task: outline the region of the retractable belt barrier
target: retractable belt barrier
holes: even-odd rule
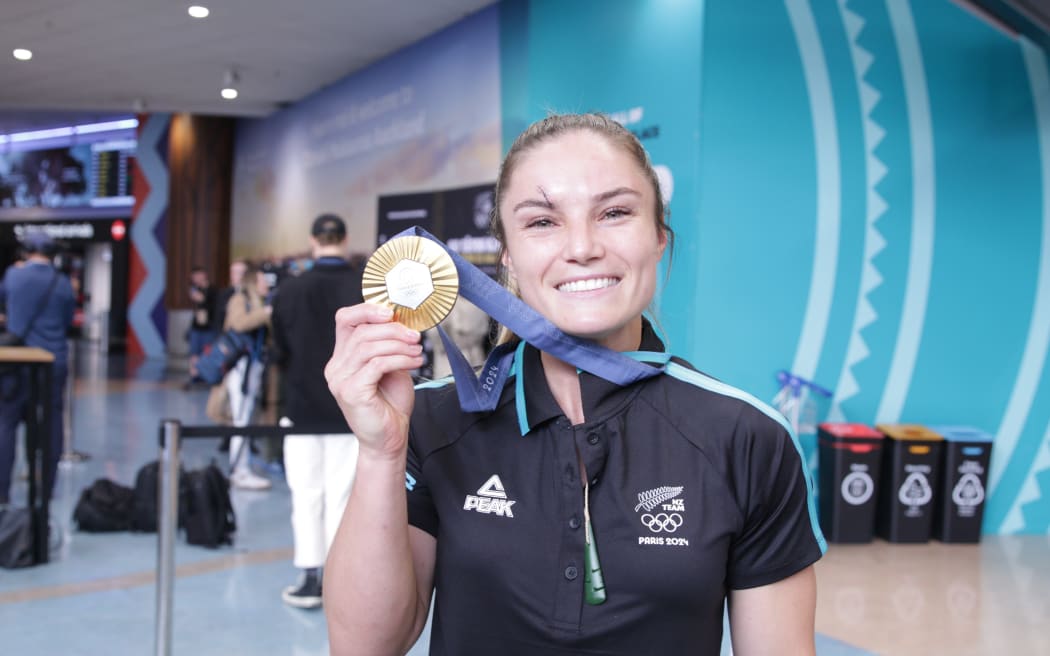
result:
[[[215,425],[183,426],[178,420],[167,419],[162,421],[159,430],[160,454],[158,477],[158,520],[157,525],[158,541],[157,564],[155,651],[156,656],[169,656],[172,652],[172,633],[174,565],[174,548],[177,531],[178,503],[178,480],[181,440],[189,438],[207,438],[241,436],[248,437],[283,437],[289,434],[296,434],[295,428],[270,425],[253,425],[238,427]]]

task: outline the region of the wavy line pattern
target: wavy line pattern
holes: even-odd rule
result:
[[[841,167],[836,116],[828,69],[820,36],[812,10],[807,0],[784,0],[800,54],[811,112],[814,135],[817,171],[817,220],[813,267],[803,324],[792,368],[793,372],[807,379],[814,379],[826,336],[835,286],[840,234],[841,210]]]
[[[834,393],[829,414],[829,421],[838,422],[847,421],[841,404],[860,393],[860,387],[853,373],[853,367],[868,357],[871,352],[860,331],[877,321],[878,316],[868,295],[881,284],[883,279],[873,260],[886,247],[886,241],[874,224],[888,210],[888,204],[875,188],[887,174],[887,167],[874,152],[885,136],[885,129],[871,118],[873,110],[880,99],[880,92],[864,78],[874,61],[872,53],[861,46],[858,40],[864,25],[864,19],[846,7],[847,0],[839,0],[838,4],[847,35],[862,110],[865,151],[866,200],[866,223],[861,281],[845,359]]]
[[[1039,139],[1042,181],[1044,190],[1042,213],[1043,225],[1039,267],[1034,304],[1020,370],[1005,414],[996,435],[994,458],[989,475],[989,489],[994,494],[1018,443],[1033,403],[1050,343],[1050,197],[1046,190],[1050,189],[1050,119],[1046,118],[1050,108],[1050,74],[1043,51],[1022,39],[1021,48],[1032,92]],[[1042,474],[1050,472],[1050,427],[1049,425],[1018,494],[999,528],[999,532],[1008,533],[1018,532],[1025,528],[1023,508],[1044,499],[1039,483]]]
[[[129,328],[133,331],[147,357],[164,357],[166,350],[165,342],[152,317],[154,309],[162,301],[166,272],[166,256],[161,244],[157,241],[155,230],[164,215],[168,202],[169,182],[166,164],[161,158],[158,150],[161,140],[166,135],[170,116],[165,114],[155,114],[150,116],[140,135],[136,154],[138,165],[145,176],[150,186],[150,192],[138,215],[131,225],[131,241],[147,271],[146,278],[129,305],[128,314]]]
[[[903,308],[890,368],[876,415],[876,421],[890,423],[899,421],[911,383],[925,321],[932,270],[935,235],[935,169],[932,122],[927,81],[919,40],[908,0],[887,0],[886,4],[901,66],[911,144],[912,180],[911,237]]]

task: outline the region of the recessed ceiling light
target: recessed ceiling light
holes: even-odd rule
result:
[[[238,91],[234,88],[230,87],[226,87],[221,90],[221,95],[224,99],[231,100],[238,98]]]
[[[30,50],[21,48],[17,48],[13,50],[13,56],[17,59],[23,61],[27,61],[32,58],[33,54]]]
[[[209,15],[210,11],[207,7],[197,5],[193,5],[188,8],[188,12],[191,17],[198,18],[205,18]]]

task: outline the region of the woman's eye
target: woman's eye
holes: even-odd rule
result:
[[[544,228],[549,227],[553,225],[553,220],[544,217],[531,220],[526,223],[526,228]]]
[[[605,211],[602,218],[615,219],[627,216],[631,214],[630,210],[626,208],[617,207],[615,208],[611,208]]]

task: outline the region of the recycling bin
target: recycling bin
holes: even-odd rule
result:
[[[876,490],[880,472],[883,435],[867,425],[851,423],[823,423],[818,426],[819,466],[819,516],[821,528],[827,541],[837,543],[865,543],[871,541],[874,533],[877,497]]]
[[[875,428],[885,436],[882,451],[882,460],[876,517],[876,534],[890,542],[901,543],[925,543],[930,538],[938,488],[943,438],[937,433],[923,426],[912,424],[878,424]]]
[[[939,426],[930,428],[945,438],[942,460],[942,483],[939,503],[934,514],[933,537],[945,543],[978,543],[980,539],[986,493],[987,474],[989,467],[993,436],[981,430],[965,426]]]

